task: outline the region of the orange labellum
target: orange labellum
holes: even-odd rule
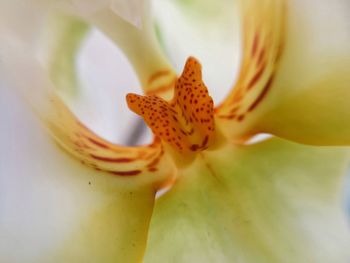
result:
[[[155,95],[143,96],[132,94],[127,94],[127,102],[130,109],[137,114],[143,117],[148,126],[152,129],[153,133],[164,141],[172,146],[180,152],[187,151],[199,151],[207,148],[215,129],[214,120],[213,99],[209,96],[207,88],[202,80],[201,65],[196,59],[190,57],[187,61],[184,70],[182,74],[175,84],[175,93],[173,99],[169,102]]]

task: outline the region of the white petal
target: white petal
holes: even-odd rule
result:
[[[145,2],[149,2],[145,0],[113,0],[111,4],[111,9],[122,18],[124,19],[133,25],[140,29],[142,28],[143,15],[145,14],[144,10],[146,6]]]

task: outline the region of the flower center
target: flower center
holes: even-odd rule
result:
[[[201,64],[191,56],[187,61],[183,72],[179,79],[176,81],[174,95],[173,99],[169,102],[155,95],[143,96],[132,94],[127,94],[127,102],[130,109],[134,112],[142,117],[153,132],[157,136],[180,152],[191,151],[200,151],[208,148],[210,141],[213,136],[215,128],[214,120],[213,99],[209,96],[207,88],[202,80]]]

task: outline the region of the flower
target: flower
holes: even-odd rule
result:
[[[349,46],[350,34],[345,1],[287,0],[223,2],[222,6],[214,1],[158,1],[158,27],[163,45],[169,54],[174,48],[173,60],[183,59],[183,43],[196,47],[194,39],[185,34],[175,14],[180,14],[188,31],[193,27],[205,25],[205,31],[196,30],[193,34],[207,31],[218,19],[226,25],[235,10],[239,10],[243,39],[240,71],[234,88],[219,106],[215,104],[209,94],[214,88],[203,83],[200,61],[189,57],[179,78],[160,50],[147,2],[140,1],[141,8],[133,9],[123,1],[1,1],[1,40],[0,74],[2,82],[1,103],[10,109],[2,122],[2,155],[0,169],[2,178],[15,177],[26,182],[24,189],[19,189],[2,179],[2,189],[12,188],[17,201],[10,204],[3,195],[0,214],[0,258],[2,262],[308,262],[348,262],[350,239],[347,221],[341,206],[341,182],[348,163],[348,149],[334,146],[348,146],[350,116],[347,110],[350,54]],[[128,57],[140,79],[145,95],[128,94],[127,101],[130,109],[143,117],[155,135],[153,143],[145,146],[127,147],[111,143],[92,131],[78,119],[66,104],[72,104],[80,90],[73,65],[82,40],[90,24],[95,25],[120,47]],[[270,133],[277,136],[255,144],[248,144],[251,137],[260,133]],[[219,34],[207,39],[208,44],[217,42],[215,38],[226,37],[229,29],[221,25]],[[54,140],[49,137],[29,111],[30,107],[37,113]],[[21,105],[20,98],[4,86],[14,88],[29,105]],[[156,200],[156,193],[167,186],[172,188]],[[22,14],[31,18],[20,23]],[[219,63],[214,69],[224,70]],[[193,19],[202,22],[190,24]],[[44,204],[39,201],[44,198],[48,201]],[[22,202],[33,206],[20,206]],[[165,14],[164,9],[174,11]]]

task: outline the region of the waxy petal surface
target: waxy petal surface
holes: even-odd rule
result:
[[[341,0],[333,1],[296,1],[288,1],[288,6],[285,49],[274,83],[271,88],[271,95],[266,103],[269,108],[257,125],[257,129],[266,132],[295,141],[307,144],[322,145],[350,145],[350,113],[349,108],[350,92],[350,25],[349,18],[350,2]]]
[[[10,85],[18,91],[27,101],[32,108],[36,112],[47,127],[52,136],[62,147],[79,160],[99,172],[104,172],[122,176],[130,176],[146,174],[150,176],[151,180],[159,181],[158,175],[171,174],[172,167],[171,162],[165,155],[162,145],[156,141],[152,144],[148,146],[132,147],[121,146],[107,141],[94,133],[77,119],[74,115],[67,107],[64,102],[55,92],[55,88],[48,77],[46,76],[46,72],[36,60],[17,49],[15,54],[13,49],[9,48],[6,58],[11,55],[11,60],[7,59],[1,66],[1,71],[4,82],[4,85]],[[157,173],[164,168],[168,171]],[[17,74],[21,74],[21,78],[17,78]]]
[[[30,263],[49,262],[113,262],[140,262],[144,252],[150,218],[152,213],[155,191],[154,186],[146,182],[142,182],[136,177],[123,177],[97,172],[81,164],[64,152],[50,137],[38,119],[15,93],[7,87],[1,85],[1,91],[0,104],[2,108],[0,118],[2,125],[0,142],[2,146],[0,162],[0,230],[2,238],[0,240],[0,262],[26,262]]]
[[[259,132],[270,133],[291,140],[306,144],[321,145],[349,145],[350,131],[346,124],[350,122],[350,117],[348,108],[350,75],[350,51],[349,47],[350,35],[348,13],[350,6],[346,1],[294,1],[242,1],[243,56],[240,74],[239,78],[232,92],[217,110],[218,123],[227,134],[236,140],[244,140]]]
[[[231,92],[225,99],[216,109],[217,123],[228,136],[235,140],[244,140],[257,133],[256,128],[256,123],[266,108],[266,99],[270,96],[271,90],[275,77],[278,73],[280,60],[284,49],[286,33],[285,30],[285,24],[288,18],[288,6],[284,0],[260,1],[250,0],[252,1],[240,1],[240,9],[242,36],[242,55],[239,76]]]
[[[2,123],[10,123],[14,125],[7,125],[2,138],[2,144],[7,150],[2,152],[1,179],[3,183],[0,223],[1,232],[6,236],[1,244],[1,261],[6,262],[22,261],[29,262],[84,262],[90,261],[116,262],[141,262],[145,247],[149,222],[152,212],[156,191],[172,177],[174,168],[172,162],[165,156],[161,145],[157,142],[149,146],[131,148],[110,143],[91,131],[79,121],[75,117],[56,93],[54,84],[49,77],[47,69],[30,53],[26,52],[31,49],[13,34],[5,35],[7,41],[1,44],[1,57],[0,66],[2,103],[12,115],[7,116],[5,109]],[[26,186],[17,182],[12,186],[9,178],[22,179],[32,188],[23,192],[20,188]],[[44,123],[60,147],[43,132]],[[62,147],[77,159],[72,159],[62,151]],[[43,121],[40,126],[39,118],[34,119],[33,109]],[[32,225],[36,227],[35,234],[29,234]],[[14,208],[25,212],[13,213]],[[80,164],[77,160],[87,164],[90,168]],[[24,250],[23,254],[18,254],[18,248]],[[9,94],[15,90],[18,97]],[[11,96],[15,98],[14,102],[10,100]],[[12,193],[19,193],[19,198]]]
[[[188,69],[177,82],[174,73],[158,48],[150,17],[143,15],[142,28],[137,28],[114,13],[113,8],[121,8],[115,5],[111,9],[91,6],[93,14],[83,18],[97,26],[125,51],[139,75],[145,93],[166,97],[176,88],[173,104],[158,97],[147,96],[143,102],[141,97],[134,96],[128,100],[135,112],[143,114],[138,102],[151,104],[154,102],[166,108],[162,115],[177,113],[171,127],[177,139],[171,144],[181,152],[181,146],[194,151],[187,165],[179,167],[175,186],[157,201],[145,262],[349,262],[349,228],[341,208],[340,182],[348,161],[347,149],[302,146],[276,138],[250,146],[236,146],[229,143],[206,149],[216,121],[221,132],[231,139],[243,140],[262,130],[305,143],[342,144],[347,141],[347,129],[343,129],[339,137],[327,132],[335,127],[341,128],[340,121],[346,121],[346,115],[333,119],[332,128],[324,128],[315,133],[313,126],[319,119],[309,122],[310,116],[319,116],[307,105],[310,101],[296,100],[310,115],[305,114],[308,123],[302,118],[295,123],[290,112],[298,111],[289,104],[296,93],[303,95],[301,99],[310,98],[319,86],[312,74],[326,73],[326,79],[344,77],[344,70],[324,72],[323,68],[310,75],[307,67],[297,82],[286,85],[288,92],[279,87],[289,83],[289,72],[298,71],[292,40],[300,39],[289,32],[298,21],[294,18],[300,1],[241,1],[244,35],[241,73],[235,89],[217,110],[215,120],[213,119],[213,103],[201,79],[199,63]],[[26,52],[27,49],[3,48],[0,61],[1,84],[14,86],[26,96],[60,146],[77,159],[94,169],[88,169],[67,156],[62,156],[58,146],[47,140],[37,121],[24,109],[21,120],[17,114],[18,99],[4,101],[4,104],[10,103],[14,110],[9,117],[3,117],[8,123],[11,118],[20,119],[19,130],[10,125],[5,130],[2,145],[9,151],[7,155],[1,158],[2,193],[12,196],[8,188],[21,195],[18,199],[3,198],[0,207],[0,232],[5,233],[6,243],[4,241],[0,245],[0,261],[11,262],[18,260],[27,262],[142,262],[156,191],[174,178],[174,165],[157,139],[153,144],[144,147],[123,147],[109,142],[96,134],[79,121],[55,92],[52,85],[61,81],[67,72],[59,72],[53,64],[53,71],[59,74],[52,84],[45,70]],[[18,184],[9,184],[9,178],[20,176],[24,179],[28,175],[40,174],[40,180],[28,181],[38,195],[32,200],[26,199],[33,191],[18,191]],[[301,128],[288,133],[275,124],[283,124],[280,112],[292,120],[291,125],[297,123]],[[328,45],[313,53],[307,47],[304,54],[312,66],[313,55],[325,58]],[[18,151],[7,138],[17,131],[24,147]],[[78,37],[69,50],[73,52],[66,57],[70,65],[83,34]],[[31,228],[26,224],[37,226],[39,238],[29,235],[23,239],[22,233]],[[341,108],[333,108],[343,114],[346,89],[338,90],[344,99],[334,101]],[[188,95],[195,96],[190,103],[183,92],[189,80],[195,83]],[[203,110],[196,108],[195,97],[203,93]],[[17,167],[10,163],[20,155],[23,165]],[[303,80],[312,92],[308,95],[299,85]],[[64,226],[57,229],[50,224],[50,217]],[[26,212],[13,213],[15,203]],[[64,220],[56,216],[58,206],[63,211]],[[321,95],[317,102],[324,107],[327,100]],[[43,199],[42,190],[49,197],[43,206],[40,199]],[[185,128],[183,138],[176,133],[178,128]],[[2,89],[5,98],[11,98],[8,90]],[[293,37],[284,44],[285,33]],[[42,204],[31,210],[34,200]],[[307,27],[295,35],[315,29]],[[338,69],[339,64],[329,64],[331,69]],[[164,140],[160,133],[166,131],[155,130],[155,133]],[[285,24],[284,18],[291,14],[291,19]],[[144,117],[152,125],[151,115]],[[322,118],[328,126],[331,118]],[[18,254],[18,245],[26,253]],[[44,175],[52,176],[53,180],[45,180]],[[53,59],[60,65],[59,55]],[[74,84],[74,79],[68,79],[67,83]],[[207,114],[201,113],[209,105]],[[88,27],[82,22],[83,31]],[[329,95],[328,85],[324,94]],[[327,57],[326,62],[335,62]],[[62,191],[56,191],[57,185]]]
[[[149,1],[145,1],[143,10],[142,23],[142,28],[135,27],[126,21],[109,9],[104,9],[98,12],[94,15],[88,18],[88,22],[93,24],[99,28],[104,33],[124,52],[137,74],[143,90],[145,94],[156,94],[163,97],[168,97],[172,94],[176,78],[176,74],[166,59],[157,39],[152,17],[150,15],[150,5]]]
[[[304,146],[279,139],[272,139],[254,145],[246,146],[227,145],[220,150],[203,152],[193,164],[179,172],[179,179],[169,192],[157,200],[151,223],[149,243],[145,261],[154,263],[167,262],[171,263],[192,262],[225,262],[229,263],[240,262],[250,263],[292,262],[348,262],[350,258],[349,246],[350,242],[349,227],[342,205],[341,185],[347,166],[347,152],[343,149]]]

